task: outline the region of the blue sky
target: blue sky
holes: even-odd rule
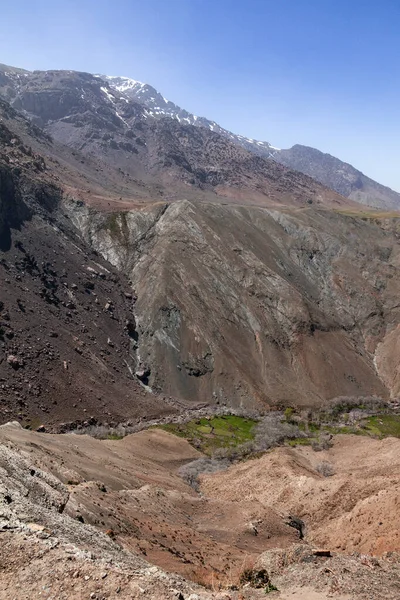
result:
[[[2,25],[0,39],[0,62],[30,69],[71,69],[127,76],[152,84],[167,97],[192,112],[213,119],[234,132],[270,142],[277,147],[289,147],[296,143],[313,146],[349,162],[375,179],[400,191],[399,145],[400,133],[400,0],[96,0],[15,0],[2,6]]]

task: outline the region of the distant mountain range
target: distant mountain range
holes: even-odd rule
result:
[[[377,208],[400,209],[400,194],[368,177],[351,165],[340,160],[331,155],[310,147],[300,145],[296,145],[286,150],[281,150],[274,155],[274,159],[285,165],[308,175],[344,196],[363,204]]]
[[[107,81],[112,88],[141,103],[147,107],[153,116],[168,116],[182,122],[201,127],[206,127],[221,134],[250,151],[265,158],[272,158],[276,161],[313,178],[341,194],[360,203],[381,208],[396,209],[400,208],[400,194],[376,182],[346,162],[313,148],[298,144],[289,149],[283,150],[272,146],[269,142],[256,140],[235,134],[223,128],[214,121],[193,115],[165,98],[153,86],[124,77],[100,76]]]
[[[13,107],[50,135],[52,139],[100,162],[97,171],[118,170],[122,196],[128,185],[130,194],[134,188],[138,198],[173,200],[177,198],[199,199],[232,198],[239,202],[272,206],[278,204],[305,206],[309,204],[332,206],[348,205],[344,198],[307,176],[243,148],[239,138],[231,139],[228,132],[217,131],[217,125],[203,119],[203,126],[197,126],[202,120],[191,117],[138,82],[117,79],[113,87],[101,76],[71,71],[35,71],[31,73],[4,66],[0,71],[0,93]],[[151,106],[144,104],[146,93]],[[172,114],[166,114],[168,106]]]
[[[60,142],[104,158],[115,167],[128,171],[132,176],[142,178],[158,169],[173,166],[180,170],[180,177],[187,183],[202,186],[231,184],[242,185],[249,178],[241,175],[243,163],[250,160],[222,143],[223,138],[261,158],[278,163],[309,176],[334,191],[359,203],[379,208],[400,209],[400,194],[374,181],[350,165],[330,155],[302,145],[296,145],[289,149],[278,149],[268,142],[251,139],[226,130],[214,121],[193,114],[171,102],[150,85],[125,77],[83,73],[71,71],[28,71],[0,64],[0,94],[16,108]],[[184,126],[193,126],[208,133],[190,135],[199,149],[205,143],[218,149],[218,160],[211,164],[194,156],[192,144],[175,144],[185,130]],[[270,172],[273,168],[253,161],[252,170]],[[252,188],[264,194],[269,190],[253,179]],[[159,143],[169,146],[160,153]],[[145,138],[151,135],[153,146]],[[174,120],[180,127],[167,123]],[[207,134],[218,134],[219,138],[211,136]],[[133,160],[132,154],[140,155]],[[149,152],[152,146],[155,152]],[[221,172],[221,160],[224,166]],[[230,174],[226,180],[227,170]]]

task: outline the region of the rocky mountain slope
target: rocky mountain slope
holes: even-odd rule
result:
[[[140,367],[136,354],[135,295],[126,277],[120,274],[95,251],[84,243],[67,217],[62,205],[63,193],[58,186],[58,175],[64,172],[60,163],[54,163],[55,170],[16,134],[16,129],[21,129],[33,145],[45,147],[48,142],[41,132],[19,117],[8,106],[2,105],[0,128],[0,341],[1,348],[0,369],[0,417],[3,422],[12,416],[28,426],[58,425],[62,422],[78,422],[132,418],[161,413],[167,409],[163,400],[147,393],[134,374]]]
[[[33,72],[28,74],[4,70],[0,82],[0,93],[55,140],[79,151],[89,158],[99,160],[110,168],[116,170],[145,197],[172,199],[184,196],[196,199],[221,197],[240,198],[247,202],[267,204],[282,203],[316,203],[340,205],[346,204],[343,198],[320,185],[310,178],[252,154],[233,143],[218,133],[166,118],[155,118],[143,104],[131,100],[112,88],[100,78],[89,74],[66,71]]]
[[[400,206],[400,194],[374,181],[350,165],[328,154],[323,153],[316,149],[300,145],[296,145],[289,149],[277,149],[268,142],[250,139],[233,133],[224,129],[214,122],[204,118],[195,116],[166,99],[156,90],[152,86],[123,77],[101,76],[117,91],[123,93],[133,100],[140,102],[155,116],[169,116],[183,122],[215,131],[248,150],[264,158],[271,158],[292,169],[308,175],[333,190],[344,196],[366,205],[381,208],[398,210]]]
[[[140,210],[116,214],[113,221],[74,205],[70,214],[86,240],[119,269],[130,275],[138,295],[136,310],[141,337],[140,350],[142,359],[151,369],[150,386],[181,397],[198,401],[205,398],[227,404],[254,406],[279,403],[314,404],[337,395],[398,394],[397,359],[387,362],[396,338],[399,319],[398,292],[398,220],[358,219],[325,210],[279,210],[231,205],[203,204],[178,201],[172,204],[154,204]]]
[[[289,149],[277,151],[273,156],[274,159],[290,168],[306,174],[346,197],[362,204],[379,208],[399,210],[400,206],[400,194],[378,183],[365,175],[350,165],[328,154],[323,153],[316,149],[300,145],[296,145]]]
[[[253,407],[263,410],[268,405],[290,404],[317,405],[337,395],[396,395],[399,391],[397,354],[393,352],[398,340],[398,220],[348,216],[353,209],[344,199],[304,177],[243,151],[216,134],[168,119],[147,121],[140,105],[131,123],[138,123],[146,143],[140,181],[121,173],[105,153],[96,154],[96,144],[76,150],[62,146],[3,102],[2,115],[4,181],[2,195],[4,306],[3,330],[4,415],[38,423],[85,421],[87,415],[106,420],[137,418],[169,410],[163,398],[196,405],[200,403]],[[85,123],[109,105],[100,82],[90,75],[55,73],[43,90],[42,74],[38,74],[41,99],[36,109],[39,116],[50,103],[54,110],[67,110],[61,102],[67,83],[76,94],[76,80],[99,101],[97,109],[88,110]],[[219,173],[226,173],[216,192],[196,184],[180,188],[177,173],[183,155],[195,165],[219,163]],[[83,131],[67,117],[48,121],[46,131],[65,127],[78,141]],[[44,342],[33,326],[31,314],[35,314],[48,336],[59,335]],[[114,104],[101,118],[105,128],[115,113]],[[170,203],[164,200],[168,181],[175,183]],[[49,411],[55,395],[69,400]],[[25,90],[16,97],[22,102],[31,97]],[[149,400],[143,382],[154,391]],[[153,158],[154,171],[143,169]],[[29,343],[17,343],[29,334]],[[54,379],[49,368],[54,361]]]

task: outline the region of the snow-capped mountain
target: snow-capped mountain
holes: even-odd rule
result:
[[[0,64],[0,94],[18,110],[56,139],[70,146],[97,154],[120,153],[112,159],[121,169],[137,174],[135,169],[140,167],[133,159],[141,156],[144,148],[157,142],[156,136],[168,131],[171,135],[190,139],[190,149],[199,146],[207,139],[213,147],[225,142],[222,146],[228,151],[226,144],[230,142],[234,146],[229,151],[235,155],[243,149],[263,158],[274,159],[268,162],[278,163],[309,176],[335,191],[362,204],[388,209],[398,209],[400,205],[400,194],[372,180],[352,166],[328,154],[298,144],[287,150],[281,150],[264,141],[259,141],[228,131],[214,121],[194,115],[168,100],[153,87],[145,83],[125,77],[116,77],[71,71],[29,71]],[[155,169],[153,162],[159,160],[160,152],[154,148],[154,153],[148,152],[149,164],[142,158],[141,169]],[[173,163],[182,150],[180,146],[166,161]],[[188,160],[186,176],[197,181],[191,174]],[[274,166],[263,163],[265,168]]]
[[[155,88],[147,84],[124,77],[101,76],[114,91],[144,105],[148,113],[155,117],[170,117],[176,119],[181,123],[205,128],[220,134],[249,151],[265,158],[272,158],[277,162],[310,176],[343,195],[363,204],[386,208],[398,208],[400,203],[400,194],[372,180],[351,165],[318,150],[297,144],[288,150],[282,150],[273,146],[269,142],[256,140],[235,134],[223,128],[217,123],[208,119],[194,115],[181,108],[161,95]]]
[[[126,77],[116,76],[100,75],[115,91],[119,92],[128,98],[139,102],[145,106],[150,114],[155,117],[170,117],[176,119],[181,123],[205,128],[225,136],[235,143],[261,156],[268,158],[272,157],[278,149],[272,146],[269,142],[256,140],[240,135],[235,134],[223,128],[217,123],[203,117],[196,116],[168,100],[153,87],[147,84]]]

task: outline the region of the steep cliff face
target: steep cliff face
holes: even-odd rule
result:
[[[400,314],[397,300],[399,251],[396,241],[398,226],[396,221],[381,223],[374,218],[363,220],[324,210],[282,211],[250,207],[198,204],[182,201],[170,205],[156,204],[143,209],[105,217],[76,206],[71,208],[71,216],[87,240],[116,267],[129,274],[139,297],[135,308],[139,334],[139,351],[142,368],[148,370],[151,388],[191,400],[253,406],[264,404],[318,404],[333,396],[397,393],[397,386],[392,386],[388,375],[381,379],[381,362],[374,362],[376,348],[397,325]]]

